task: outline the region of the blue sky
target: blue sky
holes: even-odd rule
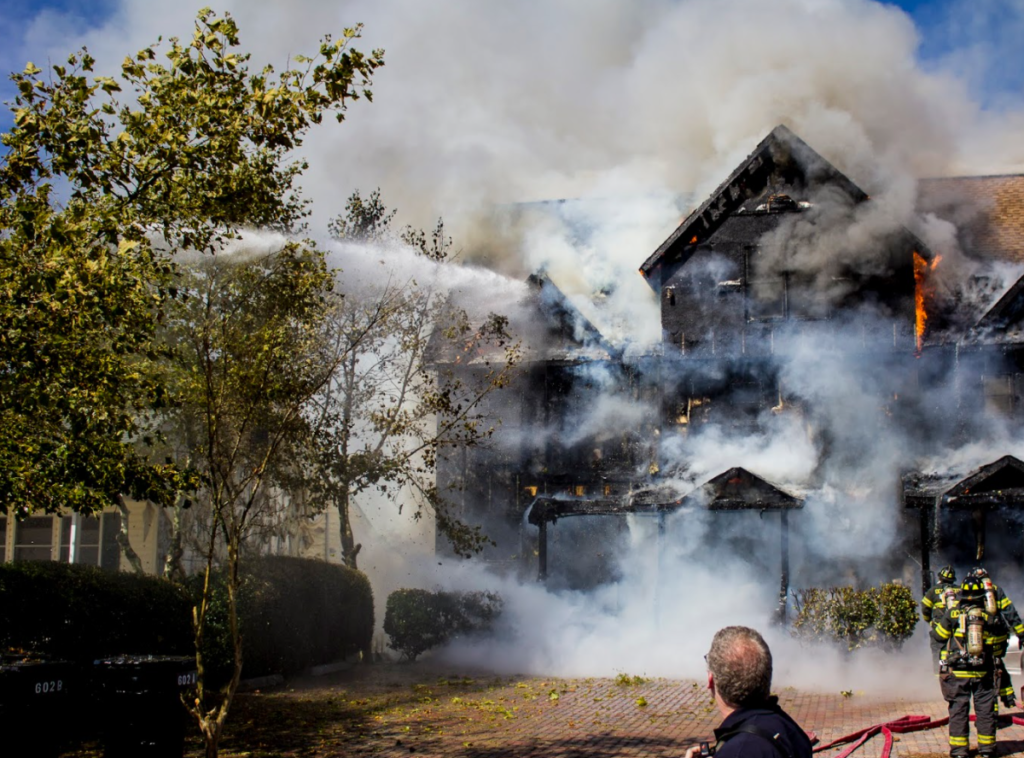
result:
[[[21,70],[26,62],[31,59],[31,50],[34,46],[32,39],[26,39],[25,31],[31,21],[42,14],[52,14],[66,18],[68,25],[80,29],[99,27],[117,8],[118,0],[0,0],[0,90],[0,100],[7,101],[13,97],[13,91],[7,79],[8,72]],[[0,112],[0,131],[7,130],[11,124],[10,113],[4,107]]]
[[[962,76],[982,103],[990,107],[998,107],[1010,99],[1020,100],[1024,94],[1024,3],[1019,0],[902,0],[889,3],[898,6],[911,16],[921,35],[920,59],[925,66],[944,66]]]

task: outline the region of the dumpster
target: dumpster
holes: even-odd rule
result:
[[[81,710],[78,706],[82,700],[82,678],[80,670],[71,663],[64,661],[54,661],[38,657],[6,654],[0,657],[0,724],[17,726],[18,740],[26,740],[26,755],[55,758],[70,741],[78,736],[79,726],[77,722]]]
[[[94,680],[97,704],[104,714],[101,737],[106,758],[181,758],[184,751],[185,736],[189,718],[181,697],[193,698],[197,675],[195,661],[192,657],[172,656],[119,656],[94,661]]]

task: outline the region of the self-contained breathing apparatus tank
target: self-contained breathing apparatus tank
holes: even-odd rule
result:
[[[950,586],[945,589],[940,596],[942,607],[947,610],[956,607],[956,599],[958,591],[958,588],[954,586]]]
[[[950,651],[947,655],[946,664],[954,664],[960,663],[975,666],[981,666],[984,662],[984,633],[985,615],[981,608],[971,608],[960,614],[959,619],[959,636],[966,641],[966,648],[957,644],[960,650]]]
[[[966,619],[966,629],[967,651],[968,655],[979,663],[983,652],[983,631],[985,618],[983,612],[978,608],[971,608],[966,615],[961,617]]]
[[[985,610],[989,615],[994,616],[997,611],[997,606],[996,602],[995,589],[991,579],[986,576],[982,579],[982,583],[985,589]]]
[[[955,641],[958,650],[954,651],[947,648],[947,662],[954,665],[960,663],[972,666],[980,666],[984,664],[984,627],[990,617],[983,608],[987,601],[985,588],[977,577],[967,577],[961,586],[958,599],[959,611],[955,613],[958,618],[958,632],[951,637],[951,643]],[[966,645],[960,643],[962,639]]]
[[[977,583],[984,594],[984,606],[986,611],[990,616],[994,616],[998,610],[996,599],[995,587],[986,569],[978,566],[968,575],[968,579],[972,579]]]

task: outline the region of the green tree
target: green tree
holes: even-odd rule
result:
[[[460,447],[483,444],[492,434],[498,421],[487,406],[493,392],[507,386],[520,358],[520,344],[509,335],[507,319],[492,314],[479,323],[454,304],[433,275],[381,269],[379,275],[355,279],[344,273],[326,327],[323,361],[338,365],[338,372],[316,397],[318,442],[314,457],[317,494],[337,510],[344,563],[355,569],[360,548],[352,529],[351,508],[365,492],[387,495],[401,511],[407,498],[412,499],[412,517],[419,518],[427,511],[433,513],[438,528],[459,555],[468,555],[481,549],[489,540],[479,527],[462,522],[448,497],[435,486],[438,457]],[[430,265],[451,265],[451,244],[441,221],[430,235],[408,227],[399,233],[391,229],[394,211],[388,211],[377,190],[367,198],[352,194],[344,214],[333,221],[331,231],[337,239],[368,245],[405,243]],[[474,357],[473,367],[452,359],[452,355]]]
[[[177,433],[184,438],[201,481],[191,510],[199,527],[199,554],[205,560],[203,590],[193,614],[199,676],[199,706],[195,709],[209,754],[213,754],[242,670],[242,643],[238,618],[239,563],[249,543],[276,520],[282,494],[299,489],[302,473],[297,464],[311,444],[314,431],[308,421],[307,404],[334,372],[335,366],[320,361],[319,341],[333,280],[321,252],[292,242],[279,251],[262,255],[247,254],[244,250],[205,257],[179,267],[179,285],[185,296],[168,316],[168,337],[176,359],[175,385]],[[223,571],[227,594],[227,614],[234,661],[231,680],[218,693],[207,689],[207,665],[202,652],[213,588],[211,584],[218,569]]]
[[[31,63],[13,78],[18,94],[11,105],[15,126],[1,138],[6,150],[0,164],[0,500],[22,517],[35,510],[56,511],[67,507],[87,514],[115,504],[122,494],[167,505],[185,485],[180,467],[147,455],[153,424],[169,402],[162,373],[154,367],[161,357],[155,329],[169,301],[177,296],[169,250],[212,251],[244,224],[292,229],[307,211],[293,184],[306,165],[289,157],[309,127],[331,112],[341,121],[349,100],[371,95],[365,87],[382,60],[381,50],[366,56],[347,47],[360,28],[346,29],[340,41],[324,40],[315,59],[296,57],[300,67],[277,73],[270,67],[250,72],[247,55],[237,53],[238,29],[230,16],[218,17],[207,9],[200,12],[191,41],[171,40],[162,64],[151,46],[124,60],[119,79],[92,75],[94,60],[84,49],[45,74]],[[123,88],[132,94],[124,103],[118,99]]]
[[[14,128],[1,139],[7,149],[0,170],[0,499],[22,517],[36,509],[90,512],[118,503],[123,493],[168,506],[188,486],[197,486],[210,507],[206,575],[221,560],[227,573],[235,657],[233,678],[222,693],[205,693],[195,709],[209,756],[214,756],[242,666],[236,612],[237,562],[256,504],[269,488],[269,472],[287,437],[305,428],[288,397],[312,382],[301,352],[331,283],[320,254],[293,243],[272,259],[239,268],[227,261],[180,271],[181,254],[216,257],[244,226],[259,226],[286,231],[298,229],[308,209],[294,184],[307,164],[291,157],[309,128],[331,112],[341,122],[349,101],[366,96],[373,71],[384,63],[382,50],[365,55],[349,47],[360,27],[345,30],[340,40],[324,38],[315,57],[295,56],[296,68],[250,70],[232,18],[200,11],[191,40],[170,39],[161,63],[153,45],[124,60],[119,78],[92,76],[95,61],[84,49],[46,74],[32,64],[15,76]],[[175,413],[201,409],[201,447],[188,457],[189,467],[153,457],[158,434]],[[162,341],[162,323],[173,333],[204,333],[211,344],[193,352],[194,377],[179,370],[181,356]],[[205,591],[195,610],[195,638],[201,643],[209,594]],[[225,288],[206,295],[211,321],[200,321],[203,286],[217,280]],[[250,340],[229,325],[238,316],[254,329]],[[278,365],[292,371],[281,378],[258,374]]]

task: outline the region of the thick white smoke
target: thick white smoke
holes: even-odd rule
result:
[[[361,22],[366,25],[360,47],[386,49],[386,66],[376,76],[374,103],[354,103],[343,126],[327,125],[311,134],[304,149],[312,163],[305,182],[322,226],[350,193],[380,186],[388,203],[400,209],[407,222],[425,227],[442,214],[469,257],[484,255],[491,264],[522,274],[545,262],[576,273],[587,293],[599,290],[610,269],[625,281],[677,218],[661,200],[644,210],[633,200],[622,211],[648,217],[629,234],[607,209],[594,213],[595,242],[583,249],[499,237],[492,221],[498,204],[558,198],[636,198],[692,193],[701,200],[775,124],[784,122],[872,194],[886,193],[904,211],[913,206],[913,178],[953,173],[998,173],[1024,165],[1019,138],[1020,103],[1006,103],[998,117],[980,109],[961,80],[922,69],[915,57],[919,40],[911,21],[900,9],[871,0],[781,0],[769,4],[748,0],[523,0],[510,4],[477,3],[472,0],[355,0],[342,4],[321,0],[299,0],[285,5],[267,0],[228,0],[217,7],[236,16],[255,65],[284,63],[290,55],[313,50],[318,35]],[[163,35],[189,36],[197,4],[162,4],[125,0],[110,21],[86,33],[57,12],[37,16],[26,31],[25,57],[59,62],[73,46],[87,43],[103,71],[118,65],[126,53]],[[594,248],[602,252],[601,262],[591,260]]]
[[[475,0],[230,1],[218,6],[234,14],[256,67],[314,50],[318,34],[365,22],[363,48],[384,47],[387,64],[376,76],[373,104],[355,103],[343,125],[325,124],[306,141],[306,192],[315,202],[314,232],[321,233],[352,191],[377,188],[405,222],[428,227],[442,215],[465,260],[485,264],[491,271],[451,268],[444,276],[461,277],[486,305],[514,302],[523,295],[522,276],[542,268],[611,339],[660,340],[659,305],[636,269],[695,203],[702,201],[776,124],[784,123],[876,199],[878,214],[857,221],[864,238],[903,224],[918,232],[932,248],[954,250],[952,228],[935,217],[915,218],[918,177],[1021,171],[1024,163],[1022,103],[1008,100],[998,114],[980,109],[962,78],[922,68],[917,59],[918,32],[900,9],[871,0],[525,0],[484,4]],[[753,560],[705,550],[708,524],[696,513],[671,528],[673,553],[651,566],[651,525],[635,518],[623,549],[620,581],[592,594],[562,593],[483,576],[475,567],[388,563],[388,582],[498,588],[507,599],[507,636],[496,647],[463,650],[464,660],[559,674],[701,675],[701,656],[715,628],[730,622],[763,626],[774,605],[753,565],[774,560],[778,536],[769,523],[737,523],[733,535],[747,531],[765,537]],[[665,442],[664,452],[688,463],[681,484],[692,487],[734,464],[781,482],[816,480],[815,495],[805,504],[802,539],[834,539],[839,557],[883,554],[896,516],[890,486],[912,448],[872,391],[874,365],[849,363],[810,344],[796,344],[783,368],[783,387],[827,410],[815,426],[829,430],[835,463],[821,465],[822,440],[809,435],[799,414],[780,415],[755,439],[717,429]],[[78,44],[88,44],[102,74],[159,35],[188,37],[198,5],[125,0],[109,23],[83,34],[59,15],[38,16],[26,33],[25,59],[59,62]],[[857,674],[816,653],[814,679],[840,689],[860,687],[874,676],[870,667]],[[601,401],[579,429],[632,421],[645,410],[618,398]],[[345,277],[379,276],[381,257],[340,252]],[[980,462],[1023,448],[1006,429],[998,439],[963,454]],[[775,636],[782,676],[806,684],[798,668],[808,657]],[[388,269],[408,276],[419,263],[405,250],[385,255]],[[929,688],[923,643],[906,659]],[[791,256],[807,252],[793,229],[779,244]],[[582,200],[560,210],[522,204],[563,198]],[[837,239],[841,252],[858,249],[849,239]]]

